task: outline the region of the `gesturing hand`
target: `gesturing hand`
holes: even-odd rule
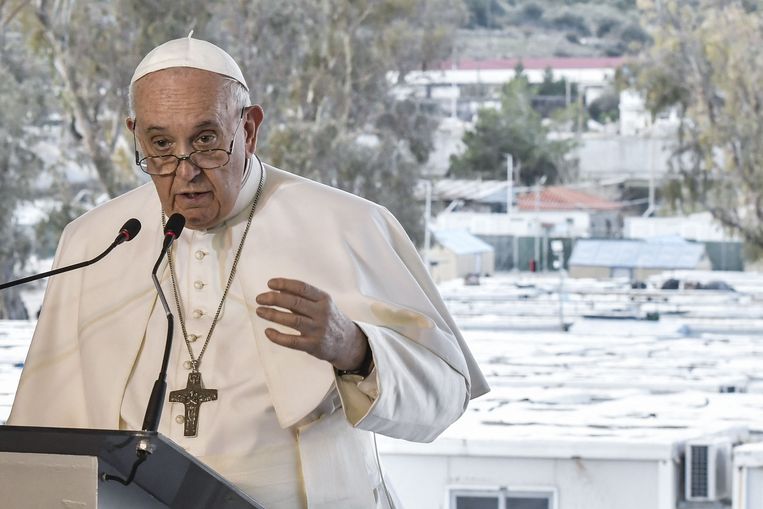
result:
[[[341,311],[337,307],[329,294],[302,281],[283,278],[275,278],[268,281],[268,287],[272,290],[258,295],[255,301],[262,306],[256,308],[257,315],[272,322],[287,326],[299,332],[299,334],[286,334],[269,327],[265,331],[266,336],[273,342],[282,346],[304,351],[313,356],[331,363],[336,368],[342,370],[351,370],[359,368],[369,347],[367,339],[363,331]],[[273,307],[288,310],[283,311]]]

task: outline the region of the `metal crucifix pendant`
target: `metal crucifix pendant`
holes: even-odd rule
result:
[[[202,403],[210,401],[217,400],[217,389],[204,389],[200,371],[189,372],[186,389],[171,391],[169,397],[169,402],[175,402],[182,403],[185,409],[184,432],[184,436],[189,437],[193,437],[197,436],[199,410]]]

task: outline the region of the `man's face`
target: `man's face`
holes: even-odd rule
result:
[[[168,215],[180,212],[186,219],[186,226],[192,229],[207,229],[216,225],[231,212],[240,191],[246,159],[254,152],[257,128],[262,119],[262,110],[257,107],[247,109],[241,127],[236,130],[242,114],[224,85],[225,79],[217,74],[192,68],[170,68],[146,75],[135,83],[133,91],[136,117],[127,121],[128,128],[134,129],[142,157],[172,154],[179,156],[187,155],[198,148],[220,148],[228,151],[235,132],[235,140],[229,162],[225,166],[210,170],[200,169],[188,160],[183,160],[172,174],[151,177],[158,193],[164,212]]]

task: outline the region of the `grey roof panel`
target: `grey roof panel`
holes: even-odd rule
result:
[[[609,267],[682,269],[695,268],[705,254],[704,245],[688,242],[681,239],[667,242],[663,240],[653,241],[623,240],[591,240],[586,239],[577,241],[569,261],[569,265]]]
[[[472,235],[468,232],[464,230],[442,230],[434,232],[437,241],[444,247],[457,254],[474,254],[494,251],[493,247],[480,239]]]

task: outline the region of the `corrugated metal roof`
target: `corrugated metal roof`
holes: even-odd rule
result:
[[[575,245],[569,261],[570,265],[602,267],[637,268],[682,269],[689,269],[697,267],[705,253],[705,245],[688,242],[681,239],[652,239],[648,241],[632,240],[591,240],[583,239],[577,241]]]
[[[455,179],[443,179],[438,181],[434,185],[433,194],[436,199],[445,200],[454,200],[458,199],[488,203],[494,202],[501,203],[506,203],[507,182],[504,180],[477,180]]]
[[[529,458],[602,458],[643,461],[649,458],[670,461],[685,440],[717,433],[727,427],[739,427],[757,437],[763,427],[763,393],[759,375],[763,340],[758,309],[747,319],[744,302],[758,302],[763,295],[763,275],[754,273],[722,273],[735,287],[740,280],[750,283],[746,295],[700,291],[659,291],[654,303],[639,298],[646,309],[689,310],[688,314],[672,315],[668,312],[659,320],[593,320],[578,318],[567,332],[559,331],[559,301],[568,320],[570,311],[630,304],[645,290],[632,290],[628,281],[566,278],[561,286],[558,274],[516,272],[481,278],[481,286],[468,286],[458,279],[439,285],[442,295],[493,391],[470,402],[466,414],[431,444],[421,444],[379,437],[381,454],[448,454],[452,451],[471,456],[503,456],[521,466]],[[707,280],[719,277],[719,272],[682,271],[674,275],[683,280]],[[711,323],[717,332],[693,336]],[[650,282],[661,282],[663,275]],[[563,297],[556,293],[563,286]],[[539,324],[531,330],[527,324]],[[547,481],[553,483],[553,471]]]
[[[467,254],[475,254],[495,251],[493,247],[480,239],[472,235],[465,230],[442,230],[434,232],[435,238],[442,246],[458,255]]]
[[[615,210],[620,208],[620,204],[595,195],[578,190],[562,186],[549,186],[540,189],[538,192],[532,191],[521,194],[517,196],[516,200],[519,210]]]

